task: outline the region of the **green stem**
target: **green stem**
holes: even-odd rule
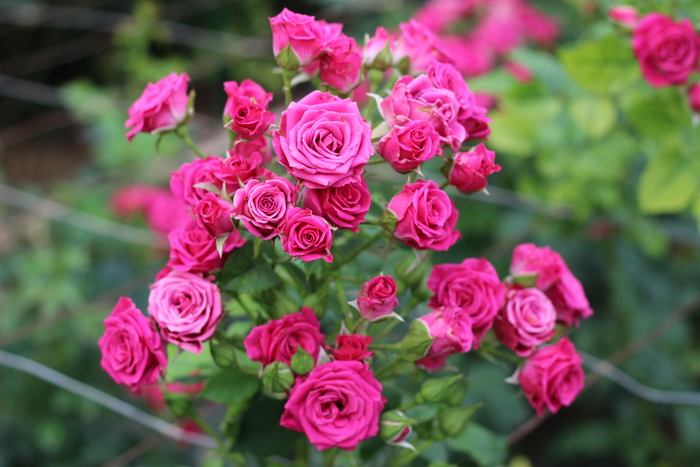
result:
[[[342,314],[342,319],[346,320],[350,319],[351,312],[350,307],[347,301],[347,297],[346,297],[340,276],[339,275],[335,278],[335,282],[338,299],[340,303]],[[353,324],[350,324],[351,328],[353,327]]]
[[[486,350],[494,355],[495,355],[510,361],[518,365],[522,363],[523,359],[520,357],[515,356],[517,355],[512,355],[506,352],[504,352],[496,348],[492,347]]]
[[[228,450],[225,442],[220,436],[216,430],[210,425],[193,409],[188,415],[189,419],[190,418],[196,423],[212,438],[216,441],[219,446],[219,448],[222,453],[226,453]]]
[[[391,465],[393,467],[400,467],[408,464],[412,461],[435,442],[434,440],[425,440],[421,445],[416,448],[416,452],[411,452],[394,460]]]
[[[284,87],[285,101],[287,108],[292,101],[292,79],[296,73],[295,71],[282,70],[282,75],[284,83]]]
[[[396,350],[400,349],[400,345],[398,344],[371,344],[370,347],[371,350]]]
[[[175,133],[186,145],[196,153],[198,157],[203,158],[207,158],[199,149],[192,140],[189,135],[188,128],[184,125],[180,125],[175,132]]]
[[[444,190],[450,186],[450,184],[449,180],[446,180],[445,182],[440,185],[440,189],[443,190]]]
[[[363,324],[366,324],[367,322],[364,318],[360,317],[353,327],[352,329],[352,333],[355,334],[357,334]]]
[[[380,379],[386,376],[392,372],[401,362],[402,361],[397,358],[396,358],[389,363],[379,370],[377,372],[375,375],[375,379]]]
[[[359,464],[356,458],[355,453],[354,451],[347,451],[346,453],[348,457],[351,467],[359,467]]]
[[[377,240],[381,239],[384,235],[384,230],[380,230],[347,256],[343,260],[338,263],[335,263],[331,269],[331,271],[335,271],[340,269],[356,258],[359,254],[373,245]]]

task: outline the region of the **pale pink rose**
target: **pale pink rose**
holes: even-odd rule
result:
[[[534,75],[532,71],[524,65],[520,63],[513,61],[505,61],[502,65],[503,69],[518,81],[525,84],[530,83],[534,79]]]
[[[312,309],[303,306],[300,312],[293,313],[276,320],[270,320],[267,324],[254,327],[243,342],[248,356],[251,360],[261,362],[265,366],[275,361],[291,364],[292,357],[297,351],[298,346],[310,354],[315,361],[324,342],[324,336],[320,331],[320,324]]]
[[[260,153],[254,152],[248,156],[238,153],[237,146],[233,149],[228,151],[226,159],[220,159],[220,164],[216,169],[213,174],[216,186],[223,189],[225,185],[227,194],[232,194],[244,184],[253,179],[262,177],[268,174],[269,171],[259,166],[263,163]]]
[[[193,209],[193,213],[197,219],[198,226],[206,230],[211,237],[217,238],[230,233],[234,230],[234,226],[232,222],[233,206],[228,202],[221,199],[221,197],[213,193],[207,193],[203,199],[197,203]]]
[[[416,182],[408,185],[391,200],[387,208],[397,216],[398,221],[393,235],[411,248],[422,249],[430,249],[438,251],[447,251],[462,235],[455,228],[459,214],[453,202],[445,192],[440,189],[433,180],[420,180]]]
[[[468,194],[479,191],[484,190],[488,184],[486,177],[501,170],[501,166],[495,163],[495,152],[488,150],[482,142],[470,151],[457,153],[454,157],[454,164],[450,170],[448,178],[451,185],[456,187],[461,192]]]
[[[399,63],[404,57],[408,57],[409,61],[409,70],[411,74],[415,74],[425,72],[432,61],[437,60],[443,62],[452,63],[453,59],[439,37],[422,24],[417,22],[414,18],[408,22],[399,24],[400,32],[401,32],[396,42],[394,57],[394,63]]]
[[[215,284],[199,275],[186,272],[174,271],[165,277],[152,284],[148,302],[148,313],[158,325],[164,339],[178,346],[182,349],[197,354],[201,353],[204,341],[211,338],[219,322],[223,317],[220,291]]]
[[[199,227],[195,219],[191,219],[189,222],[170,232],[168,236],[170,244],[170,259],[167,265],[176,270],[185,272],[206,273],[221,268],[232,250],[241,246],[246,242],[235,229],[229,236],[223,246],[223,256],[220,256],[216,248],[216,238],[212,237],[205,229]]]
[[[470,317],[474,336],[474,348],[478,349],[485,332],[492,327],[495,316],[503,305],[505,298],[504,288],[494,267],[485,258],[467,258],[460,264],[442,264],[434,266],[427,282],[427,288],[435,293],[430,299],[429,306],[434,309],[452,307],[459,307]]]
[[[393,63],[393,58],[395,47],[396,37],[388,32],[385,28],[378,26],[373,37],[366,36],[366,39],[362,54],[364,64],[369,67],[381,70],[386,70],[392,67]]]
[[[688,101],[691,108],[694,112],[700,112],[700,83],[693,83],[688,89]]]
[[[265,136],[260,137],[250,141],[239,138],[235,138],[233,149],[229,151],[229,154],[237,154],[242,156],[249,160],[259,156],[262,161],[261,165],[266,166],[270,164],[273,157],[269,138]]]
[[[248,181],[245,186],[236,191],[233,200],[234,217],[241,220],[246,229],[255,236],[268,240],[278,235],[286,219],[287,212],[296,205],[298,192],[298,188],[285,178],[275,176],[271,178],[267,177],[260,181],[256,179]]]
[[[285,8],[280,14],[269,19],[272,31],[273,41],[273,52],[279,64],[283,68],[292,70],[308,65],[325,51],[327,44],[339,34],[343,25],[335,24],[329,24],[324,21],[315,21],[315,17],[291,12]],[[289,46],[296,59],[287,62],[281,61],[280,53]]]
[[[632,45],[634,54],[638,61],[644,78],[653,86],[658,87],[684,84],[692,72],[698,68],[698,62],[700,55],[700,38],[695,30],[691,21],[687,18],[676,22],[670,17],[654,12],[642,17],[633,33]]]
[[[549,298],[540,290],[533,288],[515,288],[508,291],[506,295],[507,299],[505,306],[501,309],[494,321],[494,331],[499,341],[512,350],[519,356],[524,357],[528,356],[540,345],[550,340],[555,334],[556,312]]]
[[[273,134],[273,145],[280,162],[290,174],[310,188],[323,188],[342,185],[353,182],[355,177],[360,175],[373,152],[370,125],[363,119],[355,102],[315,90],[298,102],[292,102],[281,118],[280,129]]]
[[[357,86],[361,77],[362,59],[362,50],[353,39],[342,34],[327,45],[328,50],[320,59],[320,75],[321,81],[336,89],[341,93],[348,93]]]
[[[233,101],[233,97],[245,97],[257,104],[259,104],[266,108],[273,98],[273,93],[266,92],[262,86],[249,79],[246,79],[239,84],[235,81],[228,81],[223,83],[224,90],[228,97],[224,110],[224,116],[228,116],[232,113],[235,106]]]
[[[188,103],[187,84],[191,79],[184,73],[178,76],[175,72],[153,84],[149,82],[142,94],[128,109],[129,118],[125,123],[125,128],[134,127],[125,135],[130,142],[137,133],[142,132],[153,134],[174,129],[186,120],[188,111]]]
[[[518,379],[524,394],[540,416],[544,413],[544,409],[548,408],[552,413],[556,413],[562,406],[569,406],[583,389],[585,377],[582,367],[582,359],[569,339],[565,336],[558,343],[540,348],[526,360],[518,375]]]
[[[192,162],[182,164],[178,170],[171,173],[170,188],[173,195],[179,200],[187,206],[192,207],[204,197],[208,191],[204,189],[195,187],[195,185],[203,183],[211,183],[221,189],[222,185],[217,179],[215,175],[220,169],[222,158],[215,156],[209,156],[204,159],[196,159]]]
[[[303,382],[299,382],[293,387],[280,422],[286,428],[305,433],[311,443],[321,450],[337,447],[351,452],[360,442],[377,434],[379,429],[379,418],[384,406],[385,399],[381,395],[382,387],[365,364],[358,361],[335,361],[315,367]]]
[[[165,344],[161,339],[153,324],[137,309],[131,299],[121,296],[109,317],[104,320],[105,333],[99,339],[98,344],[102,353],[101,366],[112,378],[116,383],[127,385],[133,392],[138,392],[141,386],[153,383],[157,381],[159,374],[163,374],[168,363],[165,351]]]
[[[265,106],[256,103],[248,97],[240,96],[234,96],[230,98],[231,104],[229,111],[229,115],[231,119],[225,126],[242,138],[248,140],[253,140],[264,135],[276,119],[276,115],[268,111]]]
[[[312,189],[308,188],[304,190],[301,207],[310,209],[314,214],[322,217],[334,226],[355,232],[359,231],[359,224],[363,222],[372,204],[371,195],[365,179],[359,176],[352,182],[339,187],[333,187],[322,189]]]
[[[443,151],[440,145],[440,136],[429,122],[422,120],[397,120],[392,126],[390,131],[380,140],[377,146],[377,153],[383,157],[395,171],[402,173],[407,173],[419,167],[423,162],[431,159],[435,156],[442,156]]]
[[[152,198],[163,191],[168,191],[155,186],[145,185],[132,185],[115,190],[110,197],[111,210],[121,218],[126,218],[143,212],[144,208]]]
[[[293,208],[288,210],[281,235],[283,251],[306,262],[322,258],[327,262],[333,262],[333,257],[330,251],[333,239],[333,232],[329,223],[321,217],[314,215],[309,209]]]
[[[446,356],[438,356],[436,357],[428,357],[421,359],[415,361],[414,363],[420,368],[427,371],[431,372],[435,372],[440,370],[444,368],[446,361]]]
[[[339,334],[336,339],[336,344],[337,348],[329,348],[333,356],[335,361],[359,361],[361,362],[373,356],[375,353],[369,350],[369,346],[373,339],[371,336],[365,336],[357,334]]]
[[[619,6],[608,9],[608,17],[613,21],[629,29],[635,29],[639,20],[639,15],[638,11],[635,7],[627,6]]]
[[[446,306],[427,314],[417,319],[424,323],[429,331],[430,337],[435,339],[424,358],[447,356],[457,353],[469,352],[474,344],[473,323],[468,313],[458,306]]]
[[[357,306],[362,317],[369,321],[374,321],[380,318],[391,314],[395,308],[399,305],[396,295],[396,281],[390,276],[376,276],[366,283],[362,283],[360,291],[357,300]]]

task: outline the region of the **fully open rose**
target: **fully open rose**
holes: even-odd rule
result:
[[[285,178],[277,177],[273,174],[271,178],[266,178],[261,181],[257,180],[251,180],[242,188],[236,191],[233,199],[234,215],[236,219],[240,219],[247,230],[254,235],[263,239],[268,240],[278,235],[285,221],[287,212],[297,203],[297,187]]]
[[[333,257],[330,251],[333,239],[333,233],[330,225],[324,218],[314,215],[309,209],[293,208],[288,211],[282,233],[282,247],[284,251],[307,262],[322,258],[327,262],[333,262]]]

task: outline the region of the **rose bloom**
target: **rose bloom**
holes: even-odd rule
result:
[[[611,8],[608,12],[608,17],[613,21],[621,25],[630,29],[634,29],[637,25],[639,20],[639,16],[638,11],[636,8],[629,6],[618,6]]]
[[[451,185],[456,187],[461,193],[470,194],[479,191],[484,190],[488,184],[486,177],[501,170],[501,166],[495,163],[495,152],[487,149],[482,142],[470,151],[457,153],[454,157],[454,164],[450,170],[448,178]]]
[[[694,112],[700,112],[700,83],[693,83],[688,89],[688,98],[689,104],[691,108]]]
[[[554,251],[549,247],[537,247],[532,243],[518,245],[514,250],[510,267],[510,272],[512,276],[537,274],[536,287],[545,293],[552,302],[557,312],[557,321],[567,326],[578,325],[579,319],[591,317],[593,313],[582,286],[569,269],[560,254]]]
[[[235,81],[228,81],[223,83],[224,90],[228,97],[224,110],[224,116],[230,115],[235,107],[233,100],[233,97],[243,96],[249,99],[255,103],[263,106],[266,108],[273,98],[273,93],[266,92],[262,86],[249,79],[246,79],[239,84]]]
[[[556,413],[562,406],[569,406],[583,389],[585,376],[583,371],[581,358],[568,338],[564,337],[558,343],[540,348],[527,359],[519,372],[518,379],[524,394],[540,416],[544,413],[544,409],[548,408],[552,413]]]
[[[654,12],[647,15],[640,20],[633,33],[632,45],[634,54],[638,61],[644,78],[653,86],[658,87],[683,84],[697,67],[700,54],[700,40],[690,20],[684,19],[677,23],[671,18],[662,14]]]
[[[273,38],[273,52],[280,66],[286,69],[295,69],[301,66],[307,66],[323,52],[327,44],[339,34],[342,28],[341,24],[328,24],[323,21],[315,21],[314,17],[292,12],[286,8],[278,15],[269,19]],[[296,59],[286,63],[281,62],[279,55],[288,45]]]
[[[555,334],[556,312],[549,298],[540,290],[533,288],[525,288],[523,289],[515,289],[508,291],[506,304],[497,315],[494,322],[494,331],[499,341],[512,350],[519,356],[524,357],[528,356],[540,345],[550,340]]]
[[[437,155],[441,156],[443,152],[440,146],[440,136],[429,122],[420,120],[411,121],[405,120],[402,125],[397,122],[393,124],[391,130],[378,142],[377,151],[389,164],[396,172],[406,173],[418,168],[421,164]]]
[[[360,72],[362,65],[362,49],[356,43],[354,39],[341,34],[326,46],[328,50],[320,59],[320,77],[322,81],[336,89],[341,93],[348,93],[357,86],[361,76]]]
[[[468,314],[461,307],[455,306],[446,306],[423,316],[417,319],[423,322],[429,331],[430,337],[435,339],[424,358],[447,356],[456,353],[461,353],[468,352],[472,348],[474,341],[474,337],[472,329],[472,321]]]
[[[193,213],[197,218],[197,223],[199,227],[205,229],[211,237],[217,238],[229,234],[234,230],[234,226],[232,222],[233,209],[232,204],[221,199],[221,197],[213,193],[207,193],[203,199],[194,206]]]
[[[176,270],[186,272],[205,273],[222,268],[230,252],[234,249],[242,246],[246,242],[235,229],[228,237],[223,246],[223,256],[219,255],[216,246],[216,238],[212,237],[207,230],[200,228],[195,219],[191,219],[189,222],[170,232],[168,236],[170,244],[170,259],[167,265]]]
[[[244,139],[248,140],[252,140],[262,136],[276,120],[276,115],[267,110],[265,106],[255,103],[249,98],[241,96],[233,96],[231,99],[232,103],[229,115],[232,119],[224,126]]]
[[[334,226],[355,232],[359,231],[359,224],[364,222],[366,214],[368,213],[372,203],[370,191],[363,177],[359,176],[352,182],[339,187],[333,187],[322,189],[305,189],[302,198],[302,207],[310,209],[314,214],[322,217]]]
[[[168,363],[165,351],[165,346],[154,326],[135,306],[131,299],[121,296],[109,317],[104,320],[105,331],[98,343],[102,353],[101,366],[112,378],[116,383],[127,385],[133,392],[138,392],[141,386],[153,383],[158,380],[158,374],[163,374]]]
[[[255,152],[248,156],[241,155],[235,148],[228,151],[226,159],[220,159],[220,164],[213,174],[215,181],[215,185],[223,189],[225,184],[227,193],[232,194],[244,184],[252,179],[261,177],[269,172],[260,166],[262,163],[262,158],[260,154]]]
[[[374,321],[380,318],[391,314],[395,308],[399,305],[396,295],[396,283],[392,276],[376,276],[369,281],[361,285],[361,289],[357,299],[357,306],[362,317],[369,321]]]
[[[233,149],[229,150],[229,154],[238,154],[251,161],[255,157],[260,157],[262,161],[262,165],[265,166],[269,165],[272,160],[272,153],[270,145],[269,138],[265,136],[260,137],[250,141],[237,138],[233,141]]]
[[[254,235],[266,240],[277,236],[286,219],[287,212],[296,205],[298,188],[285,178],[275,176],[274,178],[264,178],[262,182],[256,179],[248,181],[244,187],[236,191],[233,200],[234,217],[241,220],[248,231]]]
[[[254,327],[243,342],[248,356],[251,360],[261,362],[264,367],[276,360],[290,365],[292,357],[297,351],[298,346],[310,354],[315,361],[324,342],[324,336],[320,331],[320,324],[312,309],[303,306],[300,312],[290,314],[276,320],[270,320],[267,324]]]
[[[501,282],[495,269],[485,258],[467,258],[460,264],[443,264],[434,266],[427,282],[427,288],[436,294],[430,298],[429,306],[435,309],[442,307],[460,307],[471,319],[474,336],[474,348],[479,348],[480,342],[487,330],[492,327],[495,316],[503,305],[505,298],[504,286]]]
[[[495,67],[497,59],[495,52],[480,37],[457,35],[449,35],[442,37],[443,44],[448,53],[454,60],[454,67],[461,73],[463,77],[468,78],[479,76],[489,72]]]
[[[459,119],[465,119],[471,117],[475,111],[476,103],[476,96],[470,89],[459,71],[452,64],[433,61],[429,66],[427,72],[429,79],[436,88],[445,89],[452,92],[460,106]]]
[[[302,181],[307,187],[316,189],[341,186],[354,181],[354,177],[360,175],[373,152],[370,125],[363,119],[355,102],[315,90],[298,102],[292,102],[286,111],[282,113],[280,130],[273,133],[273,145],[280,162],[291,175]]]
[[[209,156],[204,159],[195,159],[192,163],[183,163],[177,171],[171,172],[170,187],[172,194],[179,200],[186,205],[192,207],[202,200],[208,191],[194,186],[203,183],[211,183],[221,189],[222,185],[217,179],[215,174],[221,169],[222,158],[215,156]]]
[[[284,251],[306,262],[322,258],[327,262],[333,262],[333,257],[330,252],[333,239],[333,232],[329,223],[321,217],[315,215],[308,209],[297,208],[290,209],[287,213],[282,232],[282,247]]]
[[[143,132],[153,134],[174,129],[186,120],[188,104],[187,84],[191,79],[184,73],[179,76],[175,72],[153,84],[149,82],[142,94],[128,109],[129,118],[125,123],[125,128],[134,127],[125,135],[130,142],[138,132]]]
[[[336,361],[315,367],[303,382],[299,382],[293,387],[280,422],[286,428],[305,433],[311,443],[321,450],[337,447],[349,451],[353,450],[360,442],[377,434],[379,429],[379,418],[384,406],[385,399],[381,395],[382,387],[365,364],[357,361]]]
[[[409,70],[412,75],[426,71],[428,67],[433,60],[450,63],[454,61],[439,37],[422,24],[417,22],[414,18],[407,23],[399,24],[400,34],[396,42],[394,63],[399,63],[404,57],[408,57],[409,61]]]
[[[358,361],[362,361],[373,356],[375,353],[369,350],[369,346],[373,339],[371,336],[364,336],[356,334],[339,334],[336,339],[336,349],[330,348],[331,351],[335,360],[349,361],[353,360]]]
[[[416,182],[408,185],[391,200],[387,208],[395,214],[398,220],[394,236],[411,248],[444,251],[450,248],[462,235],[455,228],[459,214],[453,202],[445,192],[440,189],[433,180],[420,180]]]
[[[467,135],[465,141],[481,140],[479,139],[487,140],[491,132],[489,124],[492,120],[486,114],[488,109],[477,106],[472,117],[460,121],[460,123],[464,128]]]
[[[215,284],[199,275],[186,272],[174,271],[165,277],[158,280],[152,285],[148,301],[148,313],[158,325],[165,340],[177,345],[182,349],[197,354],[201,353],[204,342],[212,337],[219,322],[223,317],[220,291]]]

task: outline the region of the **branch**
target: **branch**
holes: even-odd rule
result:
[[[9,353],[0,350],[0,364],[30,374],[98,404],[135,421],[164,435],[177,440],[207,448],[217,448],[217,443],[208,436],[196,433],[191,433],[143,411],[125,402],[36,362],[32,360]]]

